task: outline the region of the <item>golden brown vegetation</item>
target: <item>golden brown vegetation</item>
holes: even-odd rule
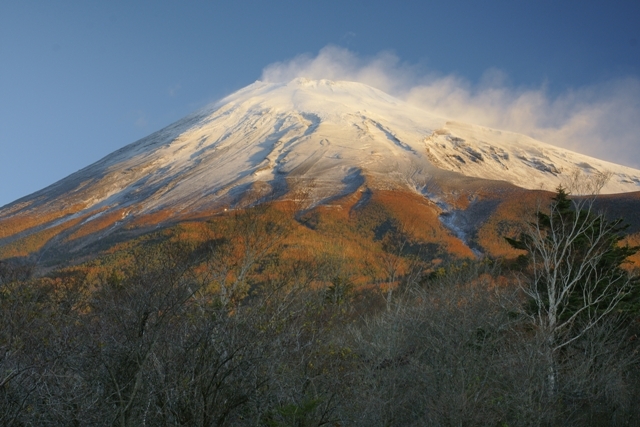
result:
[[[67,237],[67,240],[75,240],[103,230],[113,225],[117,221],[122,219],[126,210],[120,209],[105,213],[101,213],[106,210],[106,208],[99,211],[95,211],[90,214],[93,216],[99,215],[94,219],[88,218],[88,220],[81,225],[77,230]]]
[[[500,203],[495,211],[491,216],[479,229],[477,233],[477,242],[489,256],[512,258],[523,253],[515,249],[507,243],[504,237],[512,237],[517,235],[522,231],[522,227],[525,222],[533,219],[532,212],[535,212],[537,207],[544,201],[548,201],[550,197],[549,193],[521,191],[512,194]]]
[[[292,218],[283,204],[234,211],[202,221],[185,222],[119,245],[117,250],[84,264],[33,278],[30,267],[0,262],[0,416],[1,425],[75,425],[320,426],[456,425],[529,426],[554,425],[579,426],[632,425],[639,415],[640,377],[632,319],[611,318],[580,338],[558,361],[560,374],[554,396],[548,395],[546,362],[539,350],[544,334],[530,318],[531,312],[513,273],[492,260],[451,259],[439,247],[428,253],[420,243],[420,225],[408,221],[413,217],[389,206],[394,198],[374,199],[357,213],[325,206]],[[434,269],[433,256],[442,258]]]
[[[52,226],[18,239],[5,245],[0,248],[0,258],[25,257],[38,251],[44,247],[49,242],[58,236],[66,230],[71,228],[80,223],[91,215],[89,214],[65,221],[58,225]]]
[[[640,246],[640,232],[629,235],[619,243],[622,245],[635,246]],[[640,252],[638,252],[628,258],[630,264],[629,268],[640,268]]]
[[[0,219],[0,239],[14,235],[34,227],[40,226],[79,212],[86,206],[79,203],[59,209],[51,209],[45,212],[41,210],[35,211],[30,211],[13,215],[7,218]]]

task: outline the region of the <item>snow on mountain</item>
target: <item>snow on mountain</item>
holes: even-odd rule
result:
[[[121,149],[49,187],[6,207],[0,216],[19,210],[21,206],[59,209],[63,205],[81,204],[84,210],[131,206],[136,212],[143,213],[167,207],[179,211],[210,207],[240,195],[256,182],[267,183],[270,191],[285,193],[296,180],[313,186],[320,198],[352,191],[364,184],[390,187],[425,182],[431,177],[442,179],[458,174],[485,179],[506,181],[528,189],[553,189],[564,181],[569,172],[578,168],[587,173],[610,171],[614,174],[602,192],[614,193],[640,190],[640,171],[602,161],[543,143],[522,135],[447,121],[368,86],[353,82],[314,81],[300,78],[285,84],[257,82],[167,127]]]
[[[640,190],[640,171],[635,169],[604,161],[541,142],[524,135],[455,122],[448,122],[425,140],[429,160],[435,165],[443,169],[459,172],[466,176],[497,180],[504,180],[523,188],[553,190],[560,184],[566,183],[567,177],[571,172],[577,170],[586,175],[598,172],[611,173],[611,178],[602,190],[603,194],[622,193]]]

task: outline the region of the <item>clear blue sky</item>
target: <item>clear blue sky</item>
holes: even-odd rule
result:
[[[326,46],[341,47],[357,58],[372,58],[384,51],[393,53],[398,61],[396,68],[409,67],[415,75],[453,76],[470,91],[487,76],[487,70],[501,70],[500,88],[517,94],[532,87],[552,101],[590,88],[585,98],[597,98],[611,84],[624,80],[633,87],[640,79],[640,1],[516,1],[309,1],[43,1],[2,1],[0,16],[0,206],[42,188],[197,109],[260,78],[265,67],[275,62],[285,62],[305,52],[312,58]],[[639,168],[638,150],[609,158]],[[627,122],[640,122],[639,109],[630,109]]]

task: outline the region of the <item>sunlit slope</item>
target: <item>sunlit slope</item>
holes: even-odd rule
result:
[[[526,136],[448,121],[361,83],[298,79],[286,83],[257,82],[149,136],[122,148],[93,164],[46,188],[0,209],[0,245],[14,244],[34,235],[41,236],[25,247],[37,250],[64,232],[70,233],[65,239],[101,238],[120,228],[140,224],[147,226],[204,212],[215,211],[267,199],[292,199],[304,196],[307,207],[326,204],[359,190],[412,192],[437,205],[445,212],[452,208],[447,202],[453,193],[467,191],[472,179],[502,181],[503,185],[552,190],[577,168],[587,174],[608,171],[614,173],[602,192],[614,193],[640,191],[640,171],[605,162],[536,141]]]

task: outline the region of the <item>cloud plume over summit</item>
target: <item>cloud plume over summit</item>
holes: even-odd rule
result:
[[[344,48],[327,46],[316,55],[299,55],[287,61],[273,63],[264,68],[261,81],[288,81],[298,77],[321,79],[357,81],[377,88],[442,117],[526,134],[543,141],[599,158],[634,167],[640,167],[640,81],[632,78],[614,80],[585,87],[574,88],[561,93],[551,93],[545,85],[523,88],[510,85],[508,76],[496,69],[487,70],[475,83],[455,75],[445,75],[403,62],[391,52],[382,52],[370,57],[360,56]]]

